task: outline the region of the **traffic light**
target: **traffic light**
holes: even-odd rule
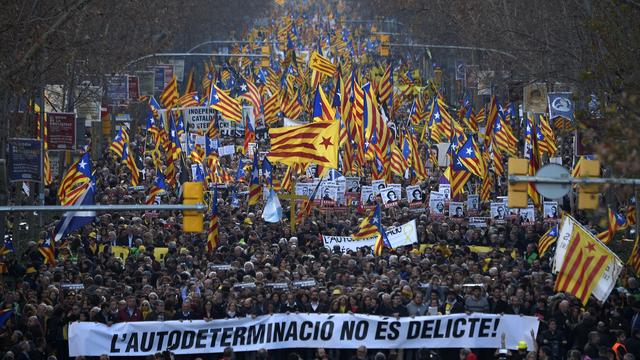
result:
[[[527,192],[528,186],[528,182],[508,182],[508,208],[526,208],[528,205],[528,196]],[[508,175],[513,175],[528,176],[528,167],[529,159],[523,159],[510,157],[508,160]]]
[[[600,185],[596,184],[578,184],[577,188],[578,192],[578,209],[582,210],[587,209],[596,209],[599,205],[599,198],[601,190]],[[600,177],[600,160],[586,160],[582,159],[578,172],[577,177]]]
[[[379,34],[379,37],[381,42],[379,46],[379,55],[385,57],[386,57],[390,55],[390,48],[389,44],[390,42],[390,34],[386,34],[382,33],[384,34]]]
[[[434,71],[434,82],[437,89],[440,89],[442,85],[442,77],[443,73],[441,68],[440,67],[436,67]]]
[[[202,182],[187,182],[183,184],[183,205],[192,205],[203,204],[203,197],[204,195]],[[183,214],[183,232],[188,233],[203,233],[204,213],[193,210],[185,210]]]
[[[260,60],[260,65],[262,68],[271,66],[270,65],[270,57],[261,57]],[[270,55],[270,46],[267,44],[261,47],[261,54],[266,55]]]

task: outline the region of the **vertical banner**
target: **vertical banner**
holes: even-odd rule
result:
[[[26,181],[41,182],[41,173],[40,169],[41,161],[41,142],[36,139],[30,139],[12,138],[8,140],[8,156],[9,160],[8,169],[8,175],[9,181]]]
[[[158,95],[163,91],[165,84],[165,70],[163,67],[158,66],[154,67],[153,66],[154,78],[154,86],[153,91],[154,95]]]
[[[140,71],[135,73],[138,77],[139,89],[139,96],[153,96],[154,92],[155,72],[153,71]]]
[[[139,78],[136,76],[128,75],[128,99],[131,101],[137,101],[140,96],[139,85]]]
[[[74,113],[47,113],[48,149],[51,150],[71,150],[76,148],[76,117]]]
[[[129,99],[129,86],[128,82],[129,78],[127,75],[114,75],[112,76],[107,76],[107,80],[106,93],[108,103],[112,105],[120,105],[126,103]]]
[[[524,112],[541,113],[546,113],[548,103],[547,88],[546,84],[542,83],[536,83],[525,86],[523,90],[523,104]]]
[[[80,85],[76,91],[77,100],[75,104],[75,110],[77,118],[85,120],[85,126],[92,121],[101,121],[102,88],[98,86],[84,86]]]

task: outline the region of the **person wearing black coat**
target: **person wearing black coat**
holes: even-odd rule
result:
[[[109,303],[104,302],[106,303],[101,304],[101,311],[96,314],[94,318],[95,321],[109,326],[117,322],[117,318],[111,313],[109,307]]]
[[[192,310],[190,301],[185,300],[182,304],[181,309],[177,311],[174,317],[174,320],[195,320],[201,318]]]

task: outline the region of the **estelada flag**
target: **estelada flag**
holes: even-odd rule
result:
[[[271,162],[279,162],[283,164],[291,166],[297,163],[314,163],[329,168],[337,169],[338,165],[338,156],[340,122],[334,121],[332,122],[317,122],[304,125],[269,129],[269,136],[271,140],[271,147],[268,157]]]
[[[601,243],[581,227],[574,224],[571,235],[571,239],[565,254],[564,259],[556,280],[555,287],[555,291],[569,293],[575,296],[581,300],[583,304],[586,304],[594,288],[599,281],[608,265],[615,259],[612,253]]]

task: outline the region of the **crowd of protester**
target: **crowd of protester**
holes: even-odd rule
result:
[[[57,264],[45,264],[36,240],[28,243],[22,254],[8,253],[2,256],[7,269],[0,284],[0,309],[14,311],[0,330],[0,355],[3,360],[68,359],[68,325],[76,321],[92,321],[109,325],[129,321],[207,320],[260,316],[278,313],[355,313],[397,317],[479,312],[536,316],[541,320],[534,348],[527,348],[524,339],[518,349],[504,354],[496,349],[365,349],[293,349],[233,354],[233,349],[209,356],[177,356],[181,358],[311,359],[456,359],[511,358],[542,359],[633,359],[640,356],[640,288],[638,280],[624,273],[606,303],[591,300],[585,308],[577,299],[554,292],[549,256],[538,256],[536,242],[551,224],[540,221],[525,227],[513,221],[472,229],[464,219],[432,219],[426,206],[413,209],[401,201],[400,206],[384,210],[384,226],[398,225],[416,218],[419,244],[385,252],[376,258],[367,247],[348,253],[324,247],[320,235],[351,235],[366,213],[357,207],[326,210],[316,209],[292,234],[286,218],[278,225],[263,222],[260,207],[230,206],[229,190],[221,188],[219,200],[220,231],[218,248],[206,253],[206,233],[192,235],[181,232],[181,214],[162,211],[155,213],[99,213],[96,221],[68,237],[56,248]],[[97,181],[96,203],[104,204],[130,204],[144,201],[144,191],[128,187],[128,169],[106,156],[93,163]],[[147,157],[143,171],[146,184],[154,181],[152,161]],[[126,246],[131,250],[125,260],[111,253],[110,246]],[[178,188],[162,196],[162,203],[179,203]],[[169,248],[163,259],[154,258],[154,248]],[[425,196],[438,181],[422,183]],[[293,281],[314,280],[305,287],[295,287]],[[268,287],[269,283],[287,283],[287,289]],[[237,156],[224,161],[229,168],[236,166]],[[471,251],[472,244],[486,246],[489,250]],[[133,143],[142,144],[142,131]],[[162,352],[157,359],[173,356]],[[255,282],[255,288],[239,285]],[[237,193],[242,194],[246,186],[242,184]],[[289,204],[283,201],[285,215]]]
[[[55,245],[56,264],[47,263],[38,246],[53,233],[58,221],[50,222],[38,238],[0,255],[3,272],[0,276],[0,311],[10,314],[0,328],[0,360],[68,360],[68,325],[79,320],[110,325],[123,322],[216,320],[232,318],[267,316],[278,313],[349,313],[399,317],[472,313],[476,312],[536,316],[541,322],[532,348],[527,346],[527,339],[521,339],[517,349],[368,349],[365,344],[353,350],[332,348],[263,350],[243,353],[227,347],[222,354],[176,355],[164,352],[149,356],[148,360],[197,359],[319,359],[323,360],[448,359],[472,360],[476,359],[579,360],[587,359],[640,360],[640,283],[633,275],[623,271],[614,290],[604,304],[593,299],[585,306],[574,297],[555,292],[550,260],[553,250],[540,257],[536,242],[554,224],[538,214],[536,223],[524,226],[515,219],[490,223],[485,227],[472,227],[466,218],[433,217],[426,202],[417,208],[401,200],[396,207],[384,208],[382,218],[385,227],[397,226],[416,219],[418,244],[392,250],[386,248],[380,256],[374,256],[371,248],[342,252],[340,247],[326,248],[320,235],[348,236],[356,232],[367,210],[353,206],[314,210],[292,232],[289,226],[289,201],[282,201],[285,218],[278,224],[263,222],[261,208],[264,202],[248,208],[246,200],[247,178],[219,188],[218,206],[220,231],[216,249],[207,252],[207,234],[183,234],[181,212],[98,212],[96,220]],[[133,123],[129,151],[142,156],[142,187],[130,187],[130,171],[103,148],[104,156],[91,164],[96,176],[96,204],[142,204],[155,177],[154,161],[145,150],[145,130]],[[432,165],[429,180],[421,183],[422,199],[427,199],[430,191],[437,190],[442,170]],[[234,174],[242,155],[220,157],[220,164]],[[179,186],[161,196],[161,204],[179,204]],[[178,175],[179,183],[189,180],[189,161],[186,155]],[[56,182],[46,190],[46,203],[56,204]],[[7,219],[15,231],[23,214],[15,214]],[[121,245],[130,251],[121,258],[110,249]],[[497,194],[505,194],[504,179],[494,186]],[[489,204],[484,203],[478,215],[489,217]],[[162,259],[154,255],[156,248],[168,248]],[[370,185],[371,174],[365,173],[361,185]],[[312,181],[312,177],[297,175],[296,182]],[[570,158],[570,146],[565,146],[561,157]],[[240,198],[239,206],[232,205],[232,192]],[[281,179],[283,168],[276,168],[274,178]],[[393,183],[411,184],[396,176]],[[266,151],[266,144],[259,144],[258,151]],[[268,284],[286,284],[284,288]],[[428,150],[421,144],[422,155]]]

